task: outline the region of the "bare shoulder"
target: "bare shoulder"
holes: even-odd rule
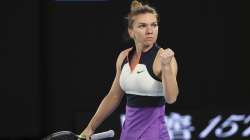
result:
[[[165,50],[163,48],[159,48],[158,52],[157,53],[155,61],[156,59],[156,63],[160,61],[160,54]]]
[[[117,68],[120,68],[124,60],[128,54],[130,50],[131,52],[132,48],[127,48],[129,49],[126,49],[120,52],[119,56],[118,56],[116,64]]]

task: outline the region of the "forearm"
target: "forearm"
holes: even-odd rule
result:
[[[121,98],[116,97],[108,94],[102,101],[97,110],[95,114],[92,118],[88,125],[92,130],[96,130],[99,125],[116,109],[120,103],[121,102]]]
[[[177,98],[179,91],[177,82],[176,77],[176,76],[172,71],[170,66],[165,66],[163,67],[162,68],[162,81],[165,99],[167,103],[171,103],[170,104],[175,102]]]

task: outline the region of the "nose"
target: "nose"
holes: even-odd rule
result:
[[[149,26],[146,28],[146,34],[152,34],[153,32],[153,28]]]

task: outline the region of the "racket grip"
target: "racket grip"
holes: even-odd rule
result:
[[[114,137],[114,131],[113,130],[109,130],[109,131],[102,132],[100,133],[94,134],[91,136],[91,140],[101,140],[101,139]]]

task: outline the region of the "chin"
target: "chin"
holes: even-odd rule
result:
[[[145,44],[143,45],[147,46],[151,46],[156,42],[145,42]]]

